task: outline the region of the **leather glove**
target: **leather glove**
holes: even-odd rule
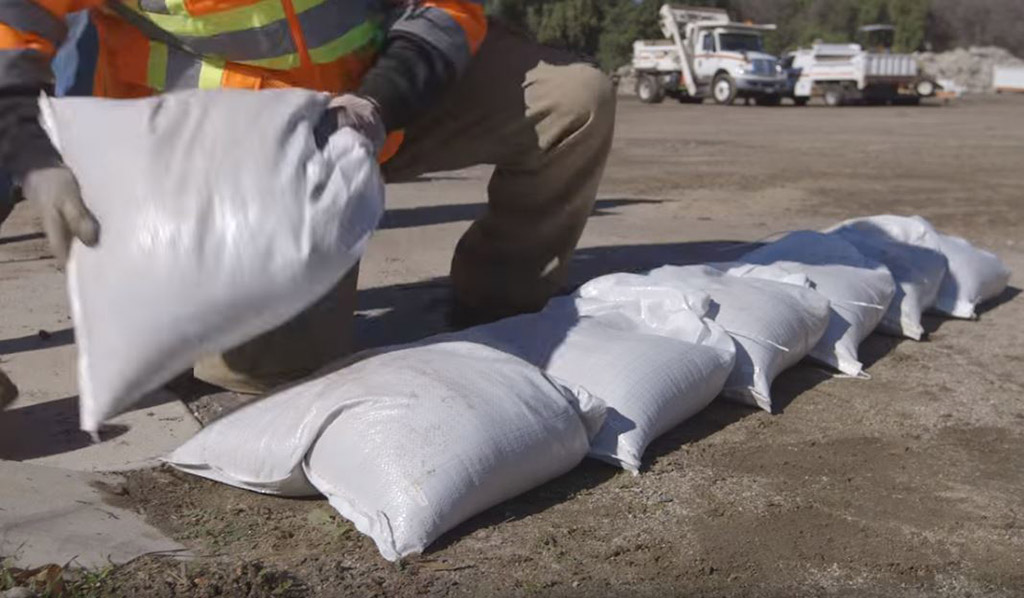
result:
[[[97,245],[99,238],[99,224],[82,200],[78,184],[70,169],[63,165],[53,165],[28,171],[22,179],[22,192],[24,197],[38,206],[42,214],[43,226],[52,251],[61,265],[66,262],[72,241],[75,237],[87,246]]]
[[[335,115],[338,128],[350,127],[365,136],[371,143],[375,151],[379,151],[386,139],[387,133],[380,115],[380,111],[376,103],[367,98],[353,94],[345,94],[333,98],[328,105],[328,110]]]

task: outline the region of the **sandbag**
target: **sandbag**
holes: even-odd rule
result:
[[[438,341],[385,352],[285,390],[214,422],[167,458],[170,463],[185,471],[255,491],[295,496],[323,493],[340,514],[373,539],[383,556],[390,560],[421,551],[444,532],[479,512],[569,471],[587,455],[589,440],[603,424],[604,404],[581,389],[572,392],[533,366],[509,354],[479,344],[455,341]]]
[[[939,248],[948,261],[948,270],[942,281],[934,308],[935,311],[958,318],[973,319],[977,317],[977,306],[1002,294],[1008,284],[1012,271],[994,254],[976,247],[965,239],[939,233]]]
[[[881,262],[888,268],[897,284],[897,292],[879,326],[879,331],[920,341],[926,336],[922,321],[923,314],[936,303],[940,287],[947,270],[947,260],[941,252],[939,234],[924,218],[882,215],[845,221],[825,231],[840,236],[853,245],[868,258]]]
[[[319,141],[313,132],[325,111],[329,96],[304,90],[250,91],[227,90],[177,93],[134,101],[75,98],[40,100],[44,125],[81,185],[83,198],[101,223],[101,238],[98,247],[73,246],[67,271],[78,348],[81,428],[94,432],[102,422],[177,375],[202,356],[231,348],[283,323],[324,295],[358,260],[383,211],[384,188],[370,143],[348,128]]]
[[[732,340],[719,325],[686,308],[678,309],[671,316],[673,337],[650,334],[639,319],[631,317],[630,304],[611,304],[623,308],[607,310],[593,300],[562,298],[551,301],[542,313],[519,316],[457,333],[454,337],[487,345],[519,357],[541,368],[558,379],[582,387],[605,402],[608,408],[605,423],[591,444],[589,455],[637,473],[640,468],[643,454],[650,442],[703,409],[719,394],[732,369],[736,351]],[[648,304],[647,315],[656,308]]]
[[[712,300],[707,316],[723,327],[733,338],[737,350],[734,368],[726,381],[722,396],[771,412],[770,385],[777,375],[803,358],[824,334],[829,322],[829,302],[825,297],[799,284],[808,280],[800,274],[785,282],[731,276],[711,265],[683,266],[667,266],[656,269],[645,275],[615,274],[595,279],[582,286],[578,292],[581,297],[595,299],[629,301],[671,288],[685,293],[706,293]],[[652,327],[651,332],[672,336],[671,331]]]
[[[828,298],[831,306],[830,320],[826,332],[810,352],[809,357],[851,376],[864,376],[863,366],[858,357],[858,347],[878,325],[885,314],[896,292],[896,285],[890,272],[885,266],[864,256],[852,245],[838,235],[828,235],[812,231],[798,231],[744,255],[739,260],[747,265],[731,267],[727,272],[733,275],[750,276],[772,280],[781,280],[780,275],[803,274],[809,279],[814,290]]]

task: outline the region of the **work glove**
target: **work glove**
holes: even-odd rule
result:
[[[360,133],[370,141],[375,152],[379,151],[385,142],[387,134],[378,106],[372,100],[353,94],[345,94],[333,98],[328,105],[328,110],[336,119],[338,128],[350,127]]]
[[[41,212],[44,229],[52,251],[60,264],[66,263],[72,241],[76,238],[89,247],[96,245],[99,239],[99,224],[83,202],[78,184],[72,172],[64,165],[57,164],[27,171],[22,180],[22,193],[26,199],[35,203]]]
[[[0,89],[0,167],[14,176],[15,182],[20,181],[23,198],[34,202],[41,212],[45,231],[55,256],[61,264],[65,264],[72,238],[77,238],[87,245],[96,245],[99,234],[99,225],[83,203],[75,176],[63,163],[60,156],[39,124],[38,94],[10,94]]]

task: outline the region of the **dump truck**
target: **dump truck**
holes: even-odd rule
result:
[[[684,102],[701,102],[709,96],[718,104],[731,104],[738,98],[751,98],[760,105],[778,105],[786,89],[787,78],[777,58],[763,51],[763,33],[775,29],[775,25],[760,25],[732,21],[724,9],[680,6],[665,4],[658,10],[664,40],[639,40],[634,43],[632,64],[637,77],[636,90],[639,99],[646,103],[658,103],[668,96]]]
[[[935,79],[922,72],[914,55],[891,52],[895,29],[891,26],[878,24],[861,27],[858,32],[859,43],[844,44],[816,42],[809,48],[800,48],[784,56],[782,65],[789,79],[788,95],[799,105],[805,105],[813,97],[822,97],[828,106],[838,106],[855,102],[916,104],[923,98],[934,96],[940,88]]]

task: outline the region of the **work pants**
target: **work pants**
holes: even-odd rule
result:
[[[496,166],[488,186],[488,211],[473,224],[457,244],[450,268],[455,300],[462,308],[495,318],[538,310],[566,284],[568,264],[593,206],[613,135],[615,99],[611,83],[601,71],[565,52],[543,47],[494,25],[464,75],[438,104],[408,129],[401,150],[382,168],[388,183],[412,179],[421,174],[487,164]],[[239,392],[259,392],[306,375],[351,351],[358,267],[319,302],[287,324],[226,353],[203,360],[195,367],[195,375],[207,382]]]

